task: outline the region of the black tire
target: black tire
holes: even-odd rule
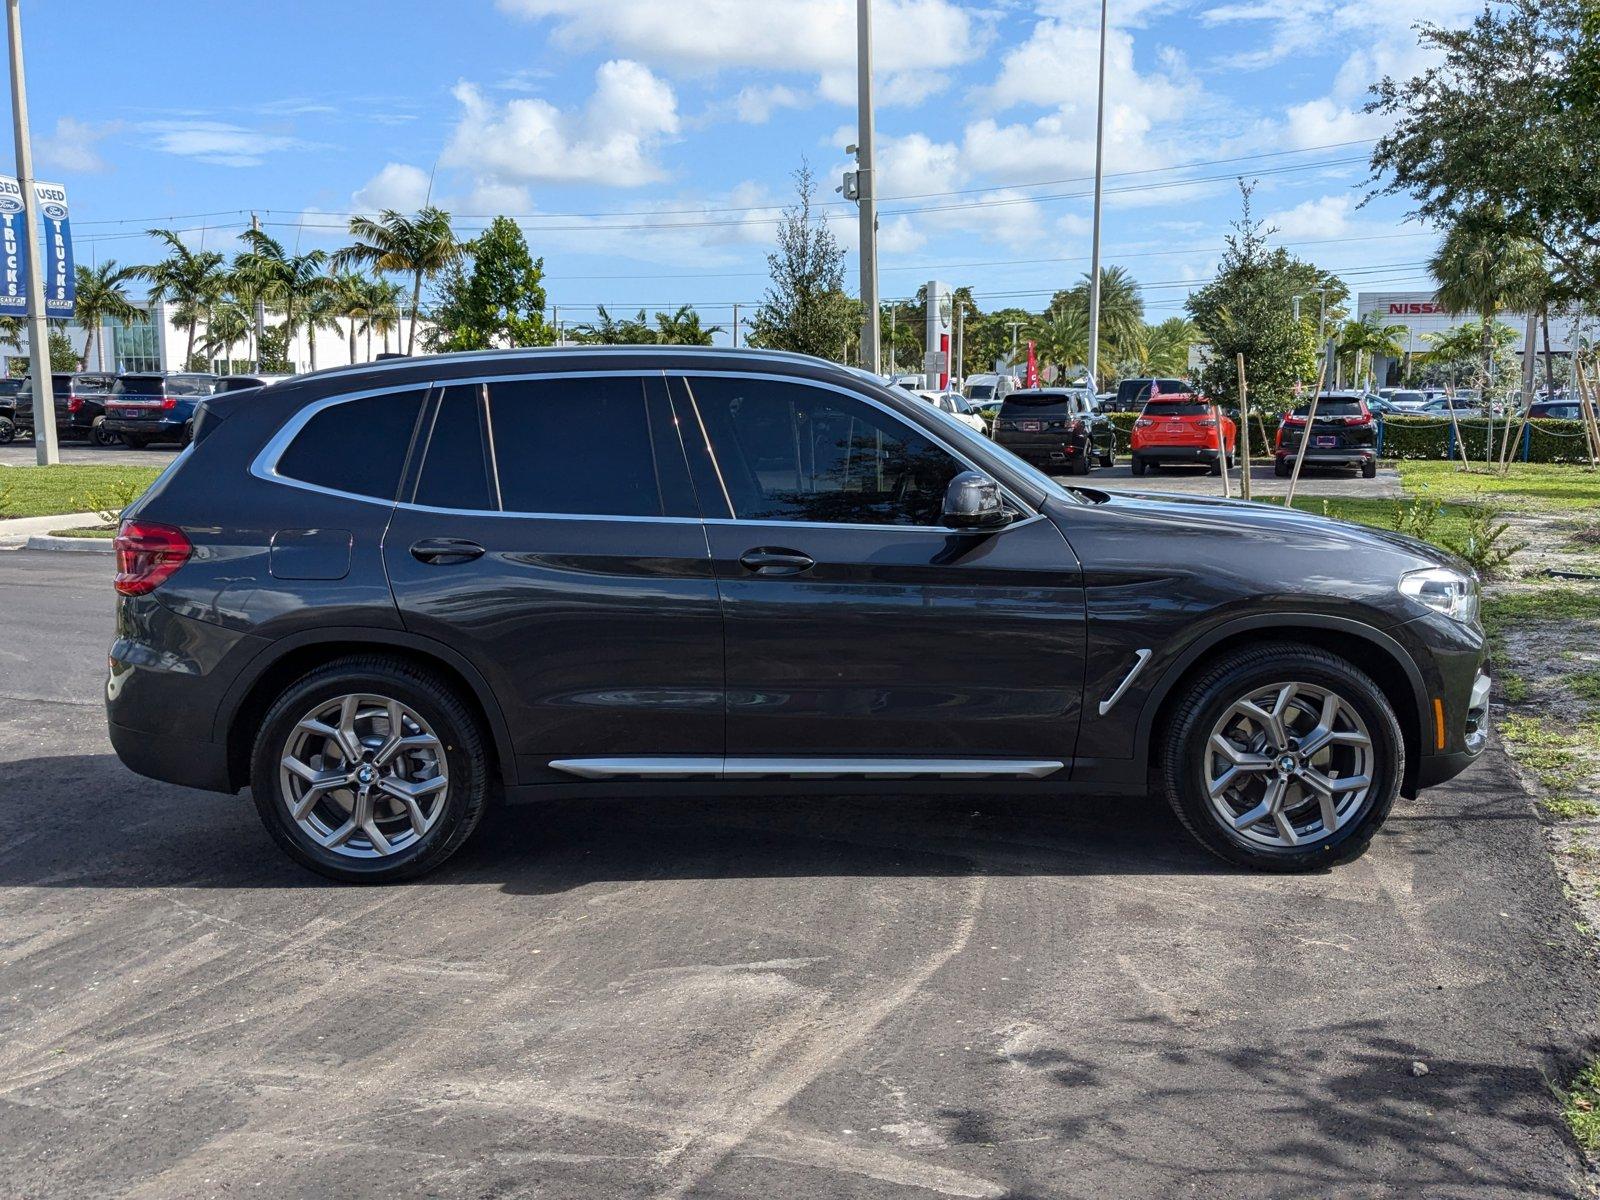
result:
[[[1087,476],[1090,472],[1091,466],[1088,453],[1088,447],[1086,446],[1083,453],[1074,457],[1069,467],[1070,474],[1077,476]]]
[[[120,443],[117,435],[107,431],[104,425],[105,417],[95,417],[88,439],[93,445],[107,449]]]
[[[1149,461],[1147,464],[1149,470],[1154,471],[1159,471],[1162,467],[1162,463],[1159,461]]]
[[[151,439],[146,435],[124,433],[119,436],[123,444],[130,449],[141,450],[148,446]]]
[[[187,447],[193,442],[194,428],[192,420],[184,424],[179,441],[179,447]]]
[[[1146,474],[1147,465],[1144,460],[1136,457],[1131,460],[1131,466],[1132,476],[1141,477]]]
[[[438,867],[464,844],[479,824],[490,793],[490,764],[486,735],[473,713],[454,690],[425,670],[383,656],[352,656],[330,662],[295,681],[277,697],[259,727],[251,758],[251,789],[260,817],[274,840],[297,862],[331,879],[355,883],[387,883],[418,877]],[[414,843],[383,858],[350,858],[321,846],[300,827],[288,810],[279,779],[280,758],[297,724],[318,702],[353,693],[369,693],[398,700],[422,716],[443,744],[450,782],[438,819]]]
[[[1286,459],[1281,457],[1274,460],[1274,473],[1276,477],[1282,478],[1286,478],[1290,476],[1292,470],[1290,462]]]
[[[16,437],[17,432],[14,423],[8,418],[0,417],[0,445],[10,444]]]
[[[1114,444],[1098,457],[1098,465],[1102,468],[1109,469],[1115,467],[1115,448]]]
[[[1368,459],[1362,461],[1361,468],[1361,474],[1363,478],[1368,479],[1376,478],[1377,470],[1376,460]]]
[[[1393,710],[1377,684],[1350,662],[1324,650],[1285,643],[1268,643],[1228,653],[1186,687],[1163,727],[1159,765],[1167,798],[1183,826],[1210,851],[1228,862],[1268,872],[1306,872],[1349,862],[1363,854],[1390,811],[1405,773],[1405,742]],[[1205,793],[1205,752],[1213,728],[1236,701],[1260,689],[1292,681],[1327,689],[1360,714],[1370,739],[1372,754],[1371,783],[1358,809],[1348,815],[1332,834],[1298,848],[1261,845],[1226,827]]]
[[[1210,475],[1215,476],[1221,476],[1223,472],[1223,461],[1219,458],[1210,461],[1207,468]]]

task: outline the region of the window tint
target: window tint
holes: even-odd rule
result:
[[[1362,404],[1359,400],[1338,398],[1321,397],[1317,404],[1317,417],[1346,417],[1362,415]],[[1305,417],[1309,412],[1309,402],[1294,408],[1294,415]]]
[[[764,380],[693,376],[687,382],[702,417],[736,516],[742,519],[932,526],[940,523],[945,492],[951,479],[965,468],[957,459],[902,421],[862,401],[817,387]]]
[[[114,394],[149,396],[161,396],[163,392],[163,377],[146,375],[129,375],[118,378],[112,389]]]
[[[1162,417],[1210,415],[1211,406],[1204,402],[1190,398],[1170,401],[1164,400],[1159,397],[1145,405],[1143,415],[1147,417]]]
[[[421,391],[371,396],[331,405],[313,415],[278,460],[277,470],[280,475],[335,490],[387,500],[394,500],[422,398]]]
[[[1000,413],[1002,417],[1070,416],[1082,411],[1082,406],[1070,394],[1018,391],[1007,396],[1002,403]]]
[[[455,386],[447,390],[434,420],[415,497],[415,503],[434,507],[474,510],[493,510],[498,507],[494,500],[488,475],[480,417],[480,386]]]
[[[489,405],[493,446],[503,509],[514,512],[612,516],[663,516],[655,447],[643,377],[626,377],[529,380],[489,384]]]

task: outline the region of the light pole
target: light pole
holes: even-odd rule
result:
[[[1091,392],[1099,391],[1098,363],[1101,287],[1100,254],[1101,250],[1104,109],[1105,94],[1108,0],[1101,0],[1098,82],[1096,117],[1096,140],[1088,339],[1088,364]]]
[[[45,265],[29,135],[20,21],[19,0],[6,0],[17,174],[22,197],[29,265],[27,285],[28,320],[35,431],[36,461],[38,465],[55,465],[59,460],[43,276]]]
[[[860,297],[863,308],[862,366],[876,375],[881,373],[880,331],[881,321],[878,296],[874,154],[874,120],[872,98],[871,0],[857,0],[858,66],[858,173],[860,236]]]

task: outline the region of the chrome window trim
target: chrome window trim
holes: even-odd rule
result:
[[[937,431],[925,429],[875,398],[830,382],[767,372],[732,369],[724,370],[667,371],[669,379],[675,374],[685,380],[688,397],[704,432],[704,425],[691,387],[686,384],[691,377],[747,378],[826,390],[861,402],[880,411],[894,421],[942,449],[967,469],[993,480],[993,475],[938,435]],[[732,523],[793,526],[808,525],[831,528],[940,530],[949,528],[941,525],[874,525],[845,522],[808,522],[734,517],[730,518],[706,518],[707,523]],[[1035,507],[1018,496],[1001,481],[994,480],[1002,493],[1025,516],[1007,529],[1041,514]],[[722,473],[713,448],[712,458],[721,479]],[[734,511],[729,497],[729,512]]]
[[[285,476],[276,471],[279,458],[315,415],[336,405],[376,396],[421,391],[425,402],[437,391],[456,386],[483,387],[493,383],[558,379],[658,377],[670,380],[672,368],[649,368],[497,374],[428,381],[417,381],[326,396],[308,404],[292,415],[254,458],[248,471],[256,478],[325,495],[406,510],[443,515],[538,520],[629,522],[827,529],[851,529],[885,532],[940,532],[952,537],[960,532],[941,525],[865,524],[739,518],[553,513],[449,508],[371,497]],[[833,383],[776,373],[731,370],[693,372],[698,375],[749,378],[817,387],[865,402],[935,443],[969,469],[993,477],[942,439],[913,424],[879,400]],[[1000,483],[1002,492],[1024,516],[995,532],[1003,533],[1041,519],[1043,514]]]

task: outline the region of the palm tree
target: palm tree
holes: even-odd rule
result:
[[[257,290],[266,302],[284,314],[285,350],[289,354],[299,320],[305,308],[327,285],[327,278],[321,273],[328,256],[320,249],[301,254],[289,254],[280,242],[259,230],[250,229],[239,235],[251,247],[235,258],[234,271]]]
[[[620,345],[656,344],[660,338],[657,331],[649,322],[644,309],[640,309],[634,318],[613,319],[604,306],[597,306],[598,319],[593,323],[574,327],[573,335],[583,342],[605,345]]]
[[[1487,396],[1493,357],[1492,329],[1496,317],[1505,310],[1537,305],[1542,297],[1544,273],[1543,255],[1534,242],[1508,234],[1502,214],[1487,204],[1462,215],[1448,231],[1428,267],[1438,284],[1437,301],[1453,313],[1475,311],[1481,319],[1480,384]]]
[[[348,321],[348,340],[349,362],[353,365],[356,361],[358,323],[368,316],[368,306],[373,294],[370,287],[371,281],[364,276],[349,271],[332,276],[333,291],[338,299],[338,316]]]
[[[413,353],[423,281],[464,257],[464,246],[455,238],[448,213],[429,205],[412,217],[393,210],[384,210],[377,219],[360,216],[350,218],[349,233],[358,241],[333,255],[332,265],[337,269],[358,265],[370,266],[376,270],[411,273],[412,279],[411,310],[412,323],[407,340],[407,354]]]
[[[105,369],[101,349],[102,328],[106,320],[114,319],[126,323],[138,320],[143,312],[128,300],[124,285],[140,275],[138,266],[118,267],[115,260],[108,260],[91,268],[80,264],[75,269],[75,320],[88,336],[82,365],[87,369],[91,344],[97,369]]]
[[[657,333],[659,344],[672,345],[707,346],[713,345],[713,335],[724,331],[720,325],[702,329],[699,314],[690,305],[684,304],[671,314],[656,312]]]
[[[253,308],[235,298],[224,298],[212,311],[208,319],[206,334],[200,345],[201,352],[212,358],[220,357],[231,361],[233,347],[250,336],[254,329]]]
[[[1086,363],[1089,342],[1087,311],[1076,305],[1069,304],[1050,310],[1034,335],[1036,355],[1046,362],[1055,364],[1065,372],[1075,365]]]
[[[150,300],[172,303],[174,321],[187,329],[185,367],[194,356],[197,327],[201,318],[224,291],[226,279],[223,269],[224,255],[213,251],[192,251],[171,230],[151,229],[146,232],[167,245],[169,255],[159,263],[132,269],[135,275],[151,283]]]
[[[345,303],[337,283],[333,278],[322,276],[319,285],[306,297],[302,310],[308,344],[309,366],[311,371],[317,370],[316,335],[319,329],[339,331],[339,318],[344,315]]]
[[[1378,356],[1397,360],[1405,353],[1405,347],[1401,339],[1407,335],[1409,328],[1400,324],[1385,324],[1375,311],[1363,315],[1360,319],[1345,322],[1336,335],[1339,356],[1341,360],[1351,360],[1353,386],[1360,386],[1361,362],[1364,354],[1368,367]]]
[[[366,335],[368,358],[372,359],[372,336],[376,331],[383,339],[383,353],[389,353],[389,335],[398,328],[400,317],[400,303],[402,296],[399,286],[388,280],[368,280],[365,304],[365,315],[362,328]]]

